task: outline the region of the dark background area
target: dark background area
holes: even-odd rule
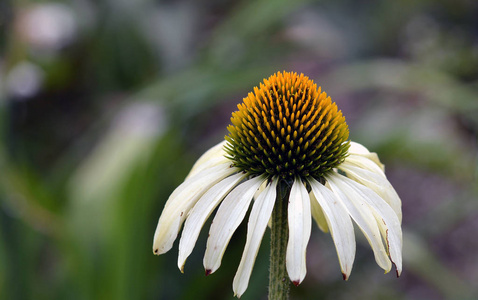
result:
[[[348,282],[343,282],[332,239],[314,226],[307,254],[308,273],[302,285],[292,288],[291,299],[477,299],[478,295],[478,178],[478,2],[469,0],[444,1],[291,1],[191,1],[114,0],[28,1],[0,1],[0,299],[233,299],[232,282],[245,241],[245,224],[235,233],[218,272],[206,278],[202,263],[208,229],[206,225],[182,275],[176,267],[177,241],[171,251],[157,258],[151,252],[153,233],[164,203],[201,154],[224,138],[231,112],[260,81],[277,71],[284,70],[307,74],[333,98],[347,119],[352,139],[377,152],[386,166],[386,174],[403,200],[404,272],[398,280],[392,272],[384,276],[362,234],[357,229],[358,245],[354,269]],[[266,232],[248,289],[241,299],[267,299],[269,245]]]

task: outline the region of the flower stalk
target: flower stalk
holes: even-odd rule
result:
[[[276,202],[272,213],[271,222],[271,239],[270,258],[269,281],[269,291],[268,300],[278,300],[289,299],[289,294],[290,282],[286,268],[286,255],[288,236],[288,227],[287,210],[290,191],[290,186],[286,181],[282,180],[278,186],[278,192]]]

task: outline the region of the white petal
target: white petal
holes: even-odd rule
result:
[[[176,238],[181,226],[185,219],[189,211],[206,190],[224,178],[238,171],[227,163],[212,168],[204,170],[182,183],[170,196],[166,203],[158,222],[153,241],[153,252],[158,255],[166,252],[171,248],[173,243]]]
[[[389,272],[391,268],[391,263],[381,238],[381,234],[374,215],[373,215],[372,210],[363,198],[361,194],[355,192],[346,182],[347,178],[341,175],[335,173],[331,173],[326,176],[327,180],[337,198],[340,199],[347,209],[350,215],[357,224],[370,244],[374,253],[377,264],[387,272]]]
[[[266,228],[273,209],[276,198],[276,189],[278,180],[274,179],[257,198],[253,205],[249,219],[247,233],[247,239],[243,254],[236,274],[233,283],[233,291],[239,298],[247,288],[250,277],[257,254]]]
[[[350,154],[345,158],[345,162],[370,171],[379,175],[383,177],[386,177],[384,172],[384,168],[379,165],[378,165],[373,161],[366,157],[360,155]]]
[[[219,208],[214,219],[209,232],[209,237],[207,241],[206,251],[203,262],[204,266],[206,270],[206,274],[210,274],[216,271],[220,266],[222,257],[229,242],[233,234],[242,221],[247,211],[254,194],[265,179],[261,177],[255,177],[244,182],[239,185],[224,199]]]
[[[334,193],[326,187],[314,179],[309,179],[313,194],[315,194],[315,199],[322,208],[335,245],[344,279],[348,279],[351,272],[355,256],[356,249],[356,245],[353,225],[347,210],[340,200],[338,200]]]
[[[314,194],[311,192],[309,194],[311,205],[311,210],[312,216],[316,222],[319,228],[319,229],[325,233],[329,232],[329,229],[326,218],[322,209]]]
[[[219,164],[228,162],[229,161],[224,155],[227,153],[224,151],[224,147],[227,141],[222,141],[222,142],[214,146],[204,153],[195,163],[186,178],[187,179],[197,174],[203,170],[215,166]]]
[[[268,182],[266,181],[264,181],[256,192],[253,198],[253,199],[257,199],[260,194],[264,191],[268,184]]]
[[[343,183],[351,188],[355,194],[359,195],[372,209],[372,211],[377,221],[379,227],[386,241],[391,259],[396,267],[398,277],[401,273],[402,267],[402,233],[399,219],[393,209],[378,195],[370,189],[346,177],[342,176]]]
[[[365,155],[370,154],[370,151],[364,146],[356,142],[350,141],[350,146],[348,151],[349,153]]]
[[[186,260],[192,251],[199,235],[201,229],[207,219],[217,206],[223,199],[245,176],[242,172],[238,174],[235,174],[224,179],[211,188],[202,196],[191,210],[188,216],[183,229],[179,245],[178,266],[182,272]]]
[[[384,166],[380,161],[377,154],[373,152],[370,152],[367,148],[362,145],[358,143],[350,141],[350,147],[348,151],[349,154],[352,154],[364,157],[369,159],[374,162],[377,166],[379,166],[382,171],[384,171]]]
[[[310,237],[311,229],[311,216],[310,201],[308,193],[304,185],[300,179],[295,179],[291,189],[288,207],[288,216],[289,236],[286,257],[286,266],[290,279],[296,286],[302,282],[306,274],[306,248]]]
[[[387,179],[365,169],[360,168],[354,165],[344,162],[338,168],[345,172],[348,177],[366,186],[371,189],[376,193],[390,205],[398,217],[401,223],[402,218],[401,201],[398,195],[390,183]]]

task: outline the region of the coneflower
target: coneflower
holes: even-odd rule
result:
[[[248,95],[233,113],[225,140],[209,150],[196,162],[187,178],[170,196],[160,217],[154,237],[153,252],[158,255],[169,251],[185,221],[179,245],[178,267],[181,271],[197,240],[202,226],[219,204],[209,232],[204,260],[206,276],[218,269],[229,241],[253,202],[248,222],[246,244],[233,284],[233,291],[239,298],[246,290],[263,235],[270,220],[271,224],[271,271],[269,298],[280,298],[282,294],[287,295],[288,281],[284,281],[285,272],[295,285],[300,284],[306,275],[306,248],[310,237],[312,217],[323,232],[330,232],[336,247],[343,278],[348,280],[355,256],[356,245],[352,220],[357,224],[370,244],[377,264],[387,272],[395,265],[398,276],[402,272],[401,201],[384,174],[384,168],[376,154],[368,151],[364,146],[348,140],[349,132],[344,116],[331,99],[306,76],[287,72],[278,72],[265,80]]]

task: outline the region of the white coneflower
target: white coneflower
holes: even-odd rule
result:
[[[187,178],[170,196],[160,217],[154,237],[153,252],[160,255],[170,249],[185,221],[179,245],[178,266],[181,271],[197,240],[202,226],[218,205],[209,233],[204,261],[207,276],[219,268],[225,250],[233,234],[244,218],[252,202],[252,208],[248,222],[246,244],[233,284],[234,293],[240,297],[246,290],[263,235],[271,218],[273,233],[278,222],[272,213],[284,207],[282,214],[286,231],[279,243],[286,245],[284,263],[290,280],[297,286],[306,276],[306,248],[310,237],[312,216],[323,231],[330,233],[334,241],[344,280],[349,278],[355,256],[356,245],[352,220],[357,224],[372,247],[377,264],[388,273],[395,264],[397,275],[401,274],[402,263],[401,201],[384,174],[384,169],[376,154],[370,152],[362,145],[348,141],[348,127],[342,114],[337,108],[336,104],[307,77],[296,73],[278,72],[255,88],[232,115],[229,133],[223,142],[210,149],[196,162]],[[271,245],[278,254],[272,254],[271,260],[280,255],[280,246]]]

